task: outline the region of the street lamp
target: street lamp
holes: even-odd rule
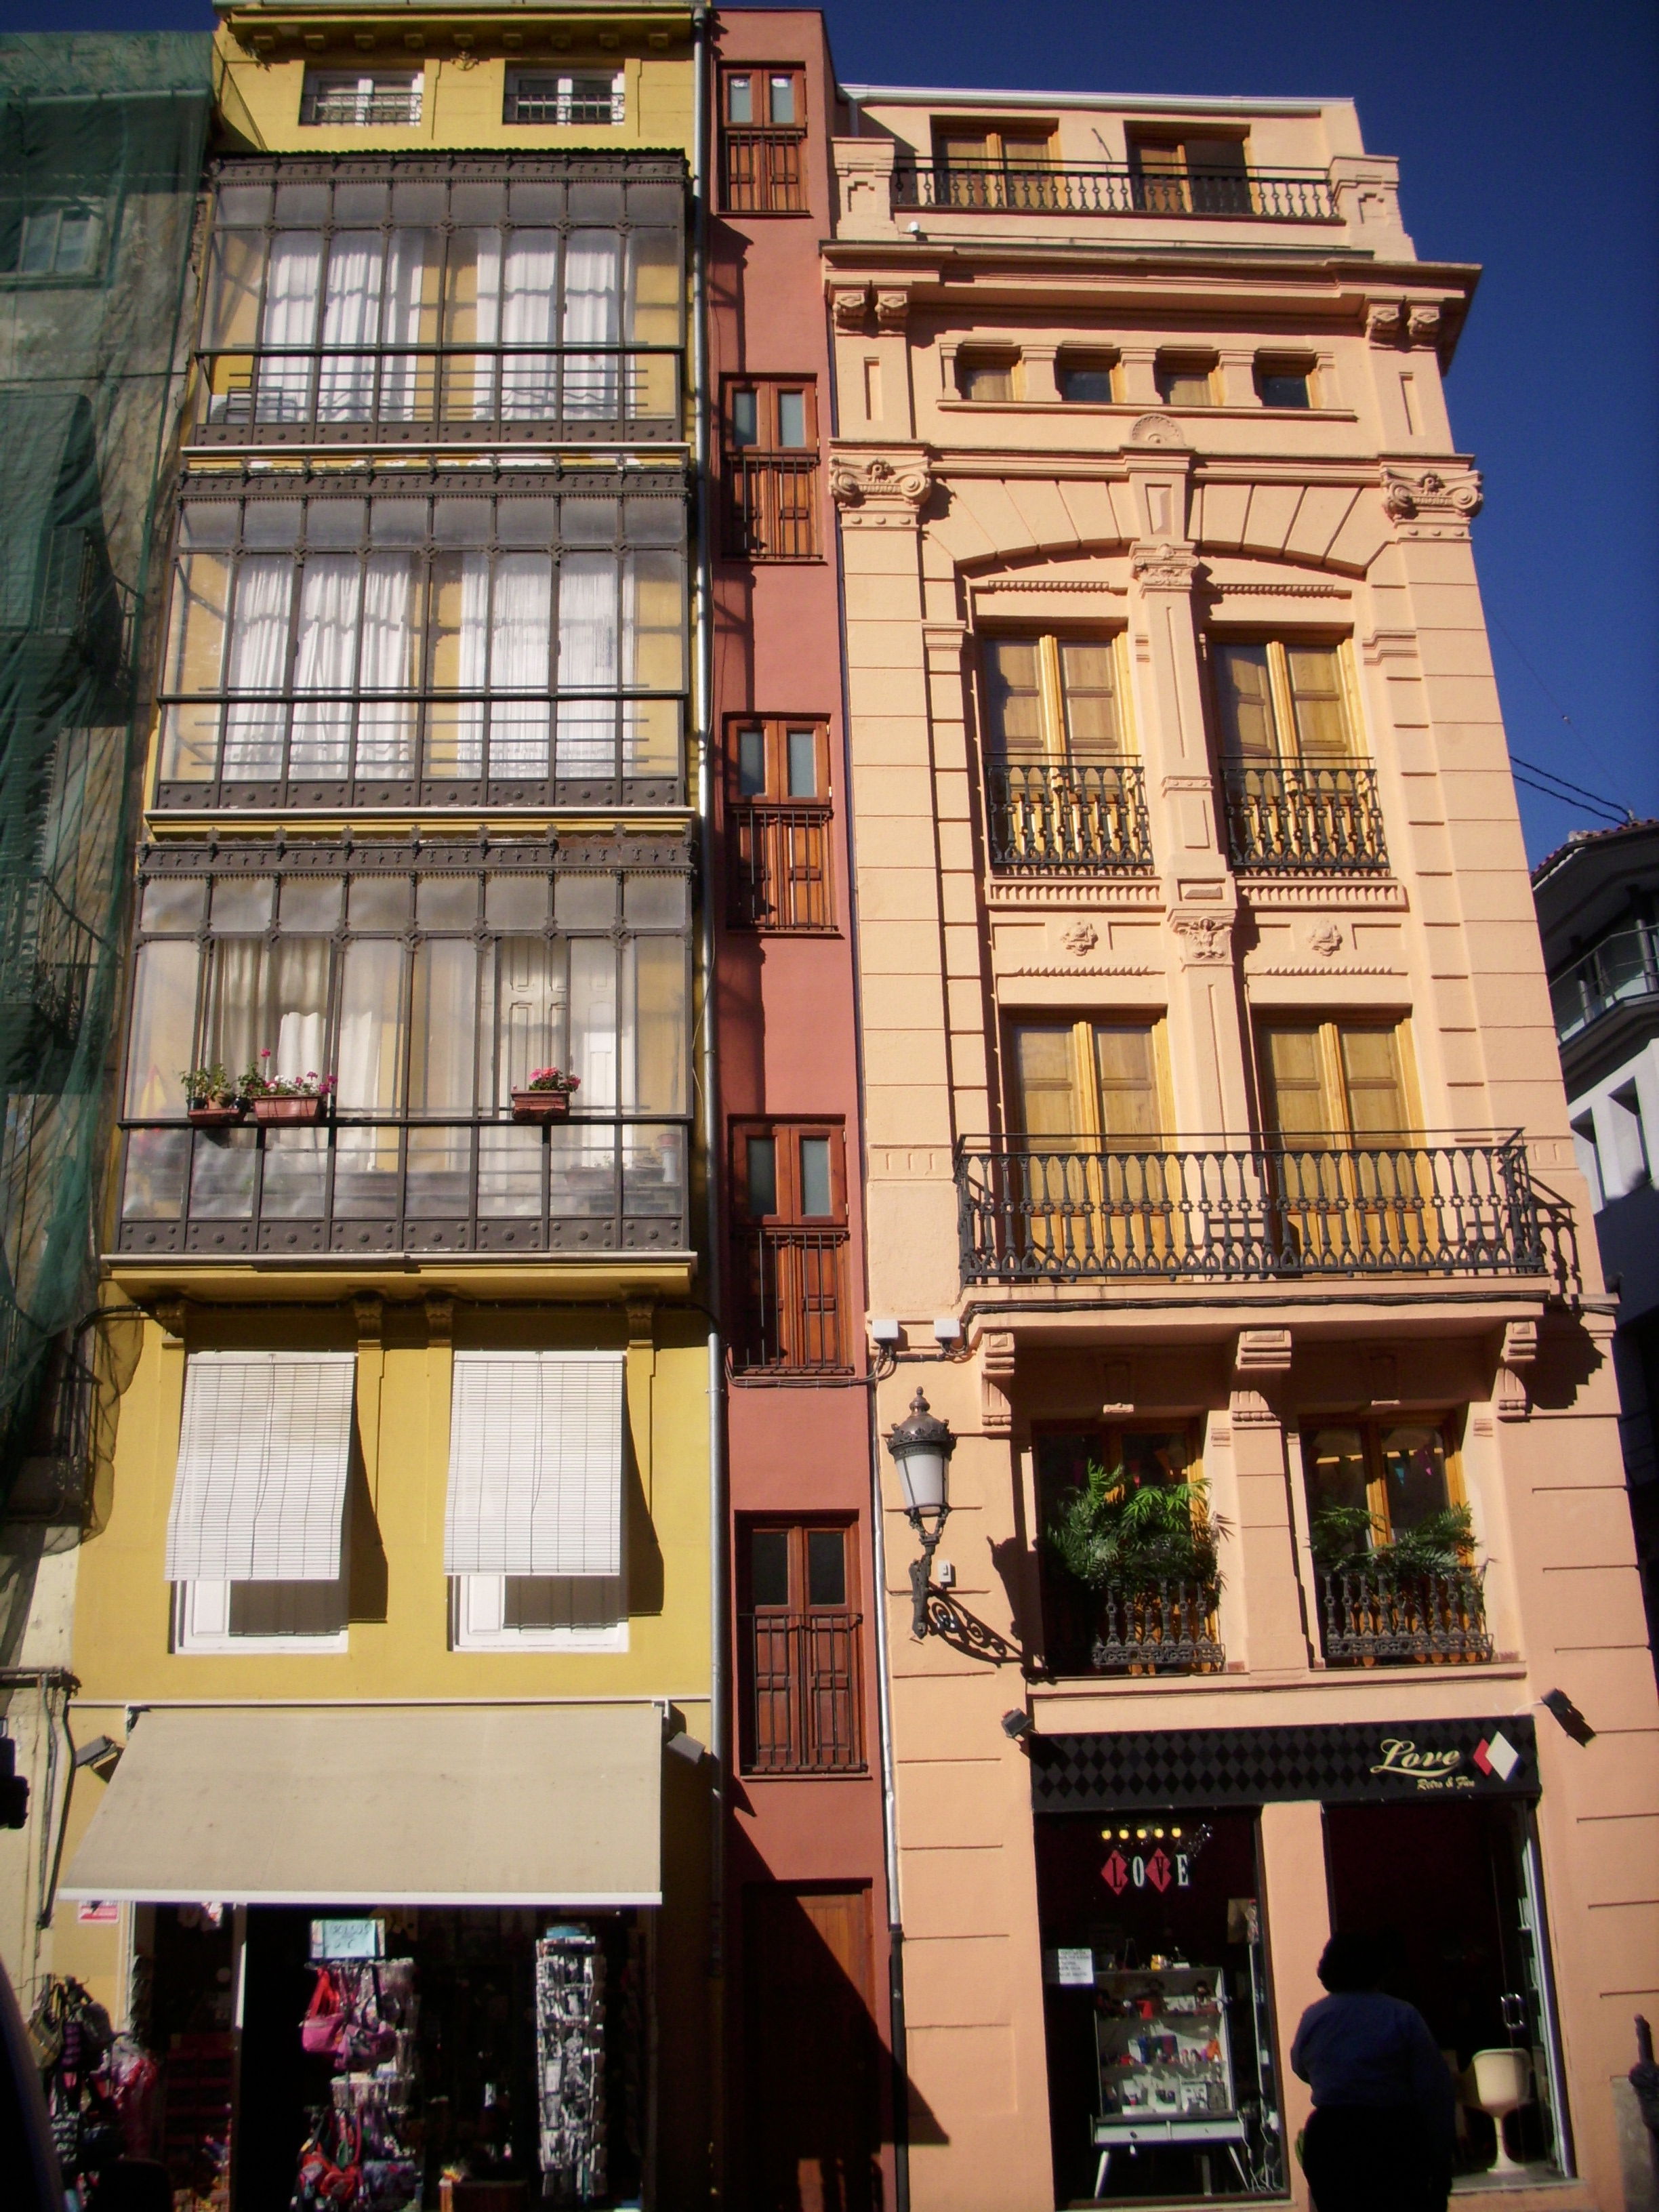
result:
[[[931,1414],[923,1390],[917,1389],[907,1419],[895,1425],[887,1437],[887,1448],[896,1463],[908,1521],[921,1539],[922,1553],[909,1566],[913,1605],[912,1635],[920,1641],[929,1633],[928,1604],[932,1563],[948,1512],[948,1465],[957,1442],[947,1423]]]

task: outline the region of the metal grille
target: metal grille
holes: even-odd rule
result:
[[[898,206],[1066,214],[1182,214],[1209,218],[1332,222],[1337,217],[1328,176],[1319,172],[1203,171],[1149,174],[1124,164],[1018,164],[988,160],[901,164],[895,169],[895,200]]]
[[[829,831],[833,811],[827,802],[793,801],[786,803],[734,801],[727,810],[728,917],[732,927],[766,930],[825,931],[834,927],[829,859]]]
[[[860,1615],[854,1613],[757,1611],[738,1616],[744,1670],[744,1763],[751,1772],[849,1771],[862,1768],[860,1681]]]
[[[1279,1277],[1537,1273],[1545,1267],[1538,1207],[1519,1137],[1501,1141],[1360,1147],[1145,1150],[1019,1140],[959,1152],[957,1169],[963,1280],[1178,1279],[1244,1279]]]
[[[1659,994],[1659,931],[1650,925],[1641,924],[1613,933],[1553,980],[1549,988],[1559,1040],[1564,1044],[1619,1005]]]
[[[726,551],[760,561],[815,558],[819,551],[817,524],[817,459],[815,453],[780,456],[741,453],[726,454],[727,505]]]
[[[1217,1590],[1212,1587],[1184,1581],[1163,1581],[1146,1585],[1111,1584],[1100,1598],[1097,1619],[1099,1632],[1092,1648],[1092,1662],[1097,1671],[1116,1673],[1208,1673],[1224,1668],[1224,1650],[1216,1634]]]
[[[806,200],[802,160],[805,132],[789,128],[727,128],[724,138],[724,209],[730,213],[789,213],[806,211]]]
[[[1491,1660],[1494,1647],[1486,1630],[1482,1583],[1475,1570],[1401,1576],[1361,1570],[1320,1574],[1322,1642],[1327,1663],[1358,1665],[1472,1662]]]
[[[422,85],[418,78],[413,84],[362,91],[352,84],[307,86],[302,95],[300,119],[301,125],[329,126],[416,125],[421,121]]]
[[[1388,862],[1375,769],[1368,763],[1335,766],[1285,763],[1270,767],[1234,763],[1224,770],[1231,857],[1237,868],[1253,872],[1310,874],[1386,872]]]
[[[850,1372],[845,1264],[848,1237],[847,1230],[763,1227],[750,1230],[739,1237],[736,1274],[744,1293],[744,1308],[733,1355],[739,1368],[827,1372]]]
[[[1057,872],[1146,872],[1152,864],[1143,770],[1138,763],[1001,763],[988,769],[990,865],[999,873],[1034,874]]]

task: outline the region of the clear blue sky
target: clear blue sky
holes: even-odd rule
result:
[[[961,86],[1244,94],[1352,94],[1370,149],[1400,157],[1406,222],[1425,257],[1480,262],[1486,270],[1449,384],[1455,436],[1485,471],[1486,499],[1474,538],[1512,750],[1645,814],[1659,817],[1659,9],[1644,0],[1395,0],[1339,6],[1328,0],[1165,0],[1148,9],[1094,0],[826,0],[836,64],[844,80]],[[207,0],[0,0],[0,29],[207,27]],[[1522,790],[1522,811],[1534,860],[1594,817]]]

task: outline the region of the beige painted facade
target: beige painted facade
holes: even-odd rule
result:
[[[1394,163],[1364,153],[1350,105],[1212,109],[853,89],[858,134],[836,143],[841,207],[823,269],[836,346],[838,438],[830,462],[842,544],[866,1103],[871,1314],[899,1316],[913,1357],[932,1358],[934,1316],[960,1316],[969,1360],[898,1370],[879,1389],[881,1428],[900,1419],[919,1378],[957,1436],[945,1544],[959,1603],[1024,1653],[1027,1672],[908,1635],[910,1535],[884,1467],[914,2192],[919,2212],[1024,2212],[1055,2203],[1030,1752],[998,1720],[1023,1705],[1044,1736],[1357,1723],[1380,1729],[1534,1711],[1544,1691],[1564,1688],[1599,1732],[1585,1747],[1537,1711],[1540,1844],[1576,2181],[1502,2201],[1615,2210],[1626,2202],[1619,2107],[1638,2013],[1659,1989],[1659,1724],[1618,1453],[1608,1311],[1570,1139],[1470,538],[1481,480],[1451,438],[1441,381],[1477,272],[1420,262],[1400,222]],[[1019,1127],[1013,1024],[1156,1022],[1160,1035],[1156,1149],[1217,1158],[1263,1144],[1259,1042],[1273,1018],[1390,1029],[1419,1157],[1518,1130],[1544,1230],[1538,1252],[1451,1250],[1441,1265],[1383,1266],[1375,1243],[1322,1274],[1252,1264],[1192,1190],[1164,1271],[1042,1267],[1073,1230],[1021,1227],[1018,1170],[978,1224],[990,1255],[959,1267],[957,1181]],[[1224,1538],[1218,1627],[1225,1667],[1206,1676],[1066,1674],[1043,1662],[1035,1438],[1106,1419],[1191,1427]],[[1450,1423],[1485,1579],[1491,1660],[1346,1668],[1324,1661],[1300,1436],[1310,1422],[1416,1416]],[[1124,757],[1141,770],[1151,865],[992,866],[994,731],[987,704],[988,639],[1115,641]],[[1353,758],[1374,764],[1385,861],[1254,868],[1231,860],[1214,677],[1227,641],[1336,647]],[[1309,2109],[1283,2061],[1329,1923],[1321,1804],[1288,1800],[1262,1808],[1260,1850],[1288,2142]],[[1135,191],[1130,141],[1246,139],[1250,204],[1209,219]],[[947,189],[946,139],[1046,133],[1048,177],[1009,183],[1012,157]],[[1110,398],[1061,398],[1068,348],[1110,372]],[[1259,375],[1282,365],[1304,380],[1301,404],[1265,406]],[[994,397],[966,397],[977,363],[1005,372]],[[1185,399],[1158,379],[1172,366],[1204,380]]]

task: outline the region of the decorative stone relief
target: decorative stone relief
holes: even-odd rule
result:
[[[879,329],[891,331],[902,330],[906,325],[910,304],[908,292],[902,289],[878,289],[875,296],[876,317]]]
[[[1131,573],[1144,588],[1191,591],[1200,566],[1197,556],[1186,547],[1164,543],[1136,546],[1131,553]]]
[[[1188,450],[1188,443],[1177,422],[1170,416],[1159,413],[1151,413],[1138,419],[1131,428],[1128,442],[1136,446]]]
[[[880,454],[864,461],[843,455],[833,459],[830,477],[830,492],[848,526],[900,527],[915,526],[930,495],[933,481],[925,457],[908,453],[896,461]]]
[[[1509,1322],[1504,1327],[1493,1407],[1499,1421],[1526,1420],[1531,1410],[1529,1376],[1537,1357],[1540,1340],[1536,1321],[1526,1320]]]
[[[1404,325],[1405,312],[1402,303],[1396,301],[1376,301],[1367,305],[1366,331],[1370,343],[1377,346],[1389,346],[1399,343]]]
[[[1333,959],[1341,950],[1345,942],[1344,934],[1339,925],[1328,921],[1310,931],[1308,940],[1310,949],[1324,959]]]
[[[1062,940],[1066,950],[1080,961],[1093,951],[1098,941],[1098,933],[1094,925],[1087,921],[1080,920],[1073,922],[1064,932]]]
[[[1254,1328],[1241,1330],[1236,1340],[1234,1358],[1235,1386],[1231,1393],[1229,1412],[1234,1427],[1267,1427],[1277,1425],[1278,1415],[1265,1394],[1290,1375],[1292,1356],[1292,1339],[1289,1329]]]
[[[1179,940],[1183,965],[1225,964],[1231,957],[1231,917],[1225,915],[1176,914],[1170,917],[1170,925]]]
[[[836,328],[844,331],[858,332],[863,329],[870,304],[871,294],[868,287],[860,289],[839,288],[833,290],[831,296],[832,316]]]
[[[1016,1339],[1012,1332],[988,1332],[980,1340],[982,1421],[987,1435],[1007,1435],[1012,1430],[1012,1408],[1008,1394],[1016,1368]]]
[[[1466,523],[1480,513],[1483,501],[1482,480],[1479,471],[1468,469],[1450,476],[1432,470],[1407,471],[1385,465],[1381,474],[1384,510],[1396,522],[1442,520]]]
[[[1409,311],[1407,328],[1409,340],[1413,344],[1431,345],[1438,343],[1443,325],[1442,310],[1437,305],[1425,303],[1413,306]]]

